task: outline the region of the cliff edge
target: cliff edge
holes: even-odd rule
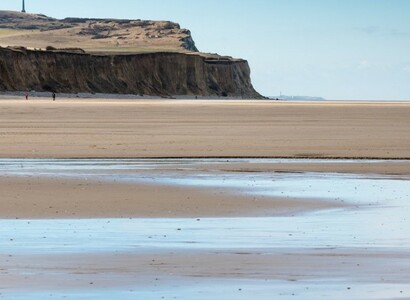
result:
[[[110,93],[161,96],[197,96],[251,98],[263,97],[255,91],[251,83],[249,66],[246,60],[198,52],[189,30],[181,29],[178,24],[165,21],[155,21],[69,18],[61,20],[39,15],[0,11],[0,91],[49,91],[65,93]]]

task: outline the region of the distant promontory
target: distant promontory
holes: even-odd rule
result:
[[[246,60],[199,52],[189,30],[180,28],[178,24],[166,21],[157,21],[67,18],[60,20],[41,15],[6,11],[0,11],[0,91],[48,91],[70,93],[88,92],[93,93],[110,93],[161,96],[196,96],[250,98],[262,98],[252,87],[250,77],[250,69]]]

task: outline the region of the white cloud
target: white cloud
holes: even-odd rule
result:
[[[378,35],[379,36],[383,36],[402,37],[409,37],[410,35],[410,31],[407,31],[395,28],[386,28],[378,26],[365,26],[363,27],[355,27],[354,30],[364,33],[368,35],[374,36]]]

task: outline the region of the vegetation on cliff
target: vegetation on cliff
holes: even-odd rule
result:
[[[48,45],[57,48],[81,48],[88,52],[99,53],[135,53],[160,51],[183,52],[198,52],[189,30],[181,28],[179,24],[167,21],[122,20],[112,19],[96,19],[68,18],[60,20],[41,15],[6,11],[0,11],[0,46],[23,46],[28,48],[45,49]]]
[[[261,97],[252,86],[250,78],[250,69],[246,60],[198,52],[189,30],[181,29],[178,24],[166,21],[154,21],[68,18],[61,20],[50,18],[43,15],[26,14],[0,11],[0,91],[48,91],[70,93],[88,92],[93,93],[111,93],[162,96],[173,96],[180,95],[255,98]]]

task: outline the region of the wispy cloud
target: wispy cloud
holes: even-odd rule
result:
[[[371,67],[373,65],[367,60],[363,60],[359,62],[358,65],[358,69],[361,70],[365,70]]]
[[[354,30],[368,35],[390,36],[397,37],[409,37],[410,35],[410,31],[407,31],[395,28],[386,28],[378,26],[365,26],[363,27],[355,27]]]
[[[403,63],[402,67],[403,71],[410,73],[410,62],[406,62],[408,63]]]
[[[403,72],[410,73],[410,62],[398,62],[394,63],[385,61],[377,61],[365,59],[362,60],[357,62],[355,65],[356,70],[361,71],[373,71],[394,72]]]
[[[381,32],[381,28],[377,26],[368,26],[364,27],[355,27],[354,30],[364,33],[368,34],[369,35],[373,35]]]

